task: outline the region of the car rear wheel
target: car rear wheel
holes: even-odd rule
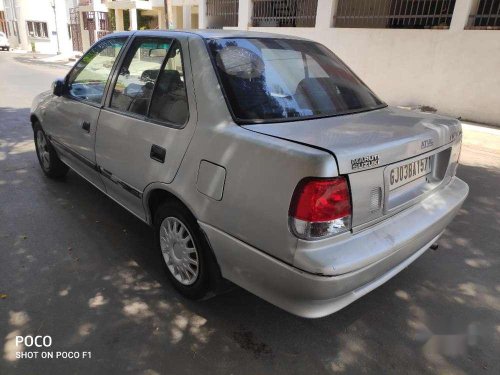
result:
[[[156,246],[162,256],[164,267],[168,277],[175,288],[184,296],[193,299],[200,299],[206,296],[211,290],[211,281],[218,271],[213,255],[206,239],[192,214],[180,203],[176,201],[169,201],[164,203],[156,210],[154,222]]]
[[[67,173],[69,168],[60,160],[57,154],[52,145],[51,145],[39,123],[34,123],[34,138],[36,149],[37,156],[41,167],[45,175],[51,178],[59,178],[64,177]]]

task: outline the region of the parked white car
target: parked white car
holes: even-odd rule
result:
[[[0,32],[0,48],[3,50],[7,50],[7,52],[10,48],[10,44],[8,39],[5,33],[4,32]]]

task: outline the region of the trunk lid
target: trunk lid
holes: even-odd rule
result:
[[[331,152],[336,158],[340,174],[347,174],[390,164],[416,156],[437,148],[451,142],[461,129],[460,122],[455,119],[431,114],[416,112],[390,107],[357,114],[303,121],[246,125],[244,127],[257,132],[305,144],[317,147]]]
[[[319,148],[331,153],[336,159],[340,175],[349,175],[353,208],[353,227],[376,220],[408,205],[421,195],[435,188],[445,181],[448,174],[450,160],[458,157],[459,147],[446,146],[461,138],[461,122],[455,119],[432,114],[416,112],[390,107],[357,114],[293,122],[244,125],[249,130]],[[396,180],[400,166],[402,172],[416,175],[402,183],[389,184],[391,171],[396,168]],[[425,169],[424,165],[432,164],[432,171]]]

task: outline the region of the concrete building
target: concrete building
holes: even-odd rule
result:
[[[198,0],[82,0],[78,0],[74,6],[68,10],[68,18],[72,36],[73,50],[78,51],[86,51],[96,40],[113,31],[177,28],[198,28]],[[165,12],[165,2],[167,6],[167,12]]]
[[[38,52],[50,54],[60,52],[66,54],[85,51],[94,43],[103,36],[114,31],[150,29],[198,28],[198,0],[38,0],[0,0],[0,31],[4,31],[8,35],[12,47],[31,51],[33,47]],[[167,12],[164,11],[167,3]]]
[[[168,2],[169,20],[169,28],[174,29],[199,29],[199,0],[172,0]]]
[[[7,33],[11,47],[31,51],[32,49],[42,53],[48,53],[67,52],[71,50],[71,44],[66,14],[70,2],[67,0],[0,0],[0,30]]]
[[[198,0],[151,0],[147,1],[141,0],[107,0],[105,3],[109,10],[114,11],[115,27],[117,31],[126,30],[155,29],[163,29],[198,28]],[[167,12],[165,12],[165,2],[167,5]]]
[[[263,0],[199,0],[200,28],[232,28],[280,33],[305,37],[322,43],[334,51],[383,99],[390,104],[407,106],[424,105],[434,107],[441,113],[485,123],[500,125],[500,0]]]
[[[93,44],[99,39],[113,31],[109,18],[108,9],[103,0],[67,0],[71,4],[67,10],[67,20],[71,38],[72,50],[76,52],[86,51]]]

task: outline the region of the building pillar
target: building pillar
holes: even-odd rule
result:
[[[178,6],[172,6],[170,7],[169,8],[169,28],[177,29],[182,27],[181,26],[182,19],[179,18],[178,11]]]
[[[158,28],[161,29],[168,29],[166,22],[165,12],[165,8],[157,8],[158,20]]]
[[[208,25],[207,24],[207,5],[205,0],[203,0],[199,2],[198,13],[199,25],[199,29],[206,29]]]
[[[183,5],[183,28],[185,29],[189,29],[192,27],[191,22],[191,5]]]
[[[450,31],[459,31],[463,30],[467,24],[472,11],[477,9],[478,4],[480,0],[456,0],[452,18],[450,26]]]
[[[317,6],[316,21],[315,28],[328,28],[332,27],[333,23],[333,17],[338,5],[338,0],[318,0]]]
[[[123,10],[121,9],[115,9],[115,25],[116,31],[124,31],[124,17]]]
[[[130,30],[138,30],[138,24],[137,9],[133,8],[134,9],[129,9],[130,21]]]
[[[252,25],[253,5],[253,1],[251,0],[239,0],[238,17],[238,28],[241,29],[248,30]]]
[[[167,29],[176,28],[177,22],[177,15],[175,10],[176,8],[172,6],[172,1],[168,0],[170,1],[167,1],[167,6],[168,12],[167,10],[168,15],[167,24]]]

